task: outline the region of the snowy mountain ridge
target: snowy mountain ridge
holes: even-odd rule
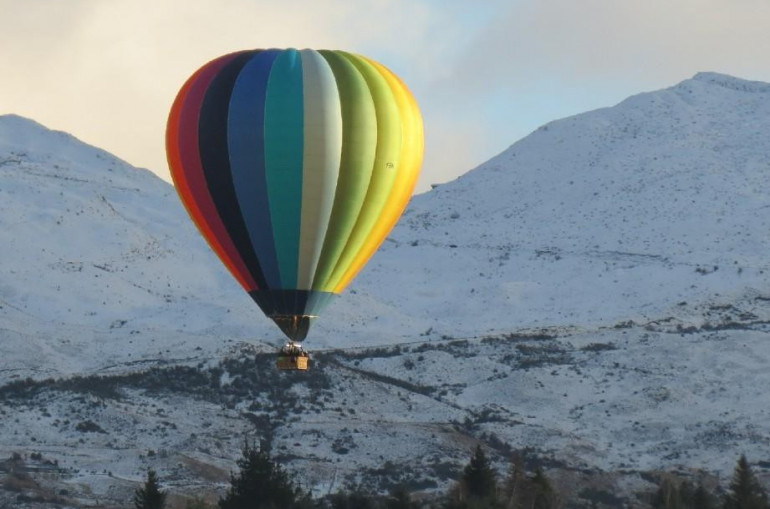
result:
[[[770,93],[770,84],[759,81],[753,81],[742,79],[727,75],[713,72],[698,72],[692,79],[695,81],[699,81],[717,85],[730,89],[747,92]]]
[[[431,252],[413,260],[440,258],[441,250],[449,246],[452,256],[463,260],[465,288],[451,274],[442,276],[440,264],[431,262],[430,275],[416,284],[447,285],[434,293],[447,297],[429,303],[434,315],[457,299],[449,287],[465,289],[464,304],[476,307],[467,315],[453,311],[452,330],[474,331],[457,322],[464,316],[473,316],[475,329],[488,316],[489,329],[507,330],[521,326],[611,324],[630,319],[638,321],[657,318],[682,301],[696,302],[727,294],[766,289],[767,204],[768,188],[764,175],[770,166],[766,137],[770,107],[764,96],[737,90],[740,79],[701,74],[670,89],[634,96],[617,105],[547,124],[475,170],[416,199],[392,238],[403,243],[431,243],[418,249]],[[505,316],[497,316],[495,302],[508,302]],[[714,83],[732,83],[732,87],[714,87]],[[708,279],[701,277],[702,270],[711,273]]]
[[[372,482],[385,460],[429,486],[447,484],[447,464],[462,464],[474,443],[484,443],[500,462],[508,449],[531,448],[565,479],[589,473],[601,489],[629,497],[651,486],[642,473],[671,468],[724,476],[732,469],[733,454],[749,452],[751,462],[768,462],[770,445],[766,388],[770,383],[770,281],[768,224],[770,152],[770,85],[712,73],[703,73],[667,89],[635,95],[614,106],[551,122],[462,177],[414,198],[398,226],[356,281],[315,325],[306,345],[318,353],[315,375],[291,380],[272,372],[268,354],[281,336],[221,266],[192,226],[170,185],[103,152],[17,116],[0,116],[0,267],[1,411],[16,418],[0,435],[0,457],[15,451],[39,451],[68,468],[62,483],[119,500],[151,465],[175,489],[201,488],[201,464],[215,470],[224,482],[245,435],[269,436],[287,464],[321,493],[337,482]],[[95,423],[104,433],[82,432],[77,424]],[[147,457],[147,448],[167,453]],[[271,401],[280,392],[289,402]]]

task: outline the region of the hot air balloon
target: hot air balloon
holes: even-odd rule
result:
[[[422,120],[416,101],[401,80],[381,64],[360,55],[334,50],[267,49],[242,51],[223,56],[204,65],[187,80],[176,97],[169,116],[166,135],[167,155],[175,187],[190,217],[221,261],[267,316],[277,324],[289,341],[278,367],[301,369],[307,358],[297,342],[304,340],[314,319],[351,282],[390,232],[410,199],[419,173],[424,147]]]

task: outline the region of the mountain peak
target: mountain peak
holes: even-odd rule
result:
[[[51,129],[35,121],[16,114],[0,114],[0,158],[10,158],[10,160],[22,160],[43,165],[38,169],[51,172],[55,163],[64,172],[80,172],[91,177],[102,178],[105,167],[113,168],[122,173],[129,172],[133,178],[137,173],[151,175],[148,170],[138,170],[124,161],[104,150],[89,144],[66,132]],[[124,185],[133,185],[128,181]],[[96,159],[100,164],[94,165]]]
[[[761,93],[770,93],[770,83],[758,81],[753,81],[739,78],[724,74],[713,72],[698,72],[691,80],[706,83],[733,90],[739,91]]]
[[[0,149],[12,147],[15,151],[24,150],[28,150],[31,140],[40,140],[41,136],[48,138],[52,133],[56,133],[56,136],[64,138],[73,138],[66,133],[53,131],[33,120],[14,114],[0,115]]]
[[[770,90],[770,85],[712,73],[702,73],[673,87],[636,95],[614,106],[550,122],[467,175],[415,199],[392,237],[408,246],[436,245],[457,257],[465,246],[471,253],[479,246],[494,248],[501,255],[484,258],[498,265],[487,266],[470,255],[466,264],[477,269],[466,276],[474,291],[462,305],[475,311],[467,323],[477,325],[487,320],[490,327],[536,326],[535,320],[587,323],[598,320],[620,321],[646,313],[658,316],[680,301],[696,302],[712,298],[694,267],[731,267],[736,270],[718,274],[723,293],[744,291],[746,273],[763,280],[766,246],[763,208],[770,189],[765,176],[770,148],[763,134],[770,130],[770,103],[762,92]],[[398,282],[428,287],[466,269],[448,265],[439,274],[432,269],[422,282]],[[441,316],[444,326],[450,302],[437,300],[431,316]],[[507,299],[514,303],[504,314],[487,311]],[[445,253],[439,249],[430,255],[431,267],[440,267]],[[590,304],[581,288],[593,288],[599,300]],[[618,274],[608,279],[606,270],[622,266]],[[452,295],[449,283],[435,295]],[[422,306],[416,297],[410,306]],[[644,291],[648,281],[655,285]]]
[[[9,114],[4,114],[0,115],[0,126],[8,125],[25,126],[36,126],[37,128],[48,129],[37,122],[33,120],[16,114],[11,113]]]

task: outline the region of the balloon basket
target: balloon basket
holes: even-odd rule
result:
[[[306,356],[288,356],[280,355],[276,361],[276,365],[279,370],[289,371],[300,370],[304,371],[309,369],[309,358]]]

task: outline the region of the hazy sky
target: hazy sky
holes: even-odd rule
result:
[[[627,96],[640,92],[670,86],[700,71],[715,71],[755,80],[770,81],[770,0],[188,0],[0,0],[0,113],[17,113],[52,128],[67,131],[140,167],[146,167],[169,180],[163,143],[166,117],[176,92],[189,75],[204,63],[224,53],[242,49],[276,47],[343,49],[367,55],[385,64],[404,79],[422,107],[426,131],[426,157],[419,190],[452,179],[480,164],[547,121],[619,102]]]

